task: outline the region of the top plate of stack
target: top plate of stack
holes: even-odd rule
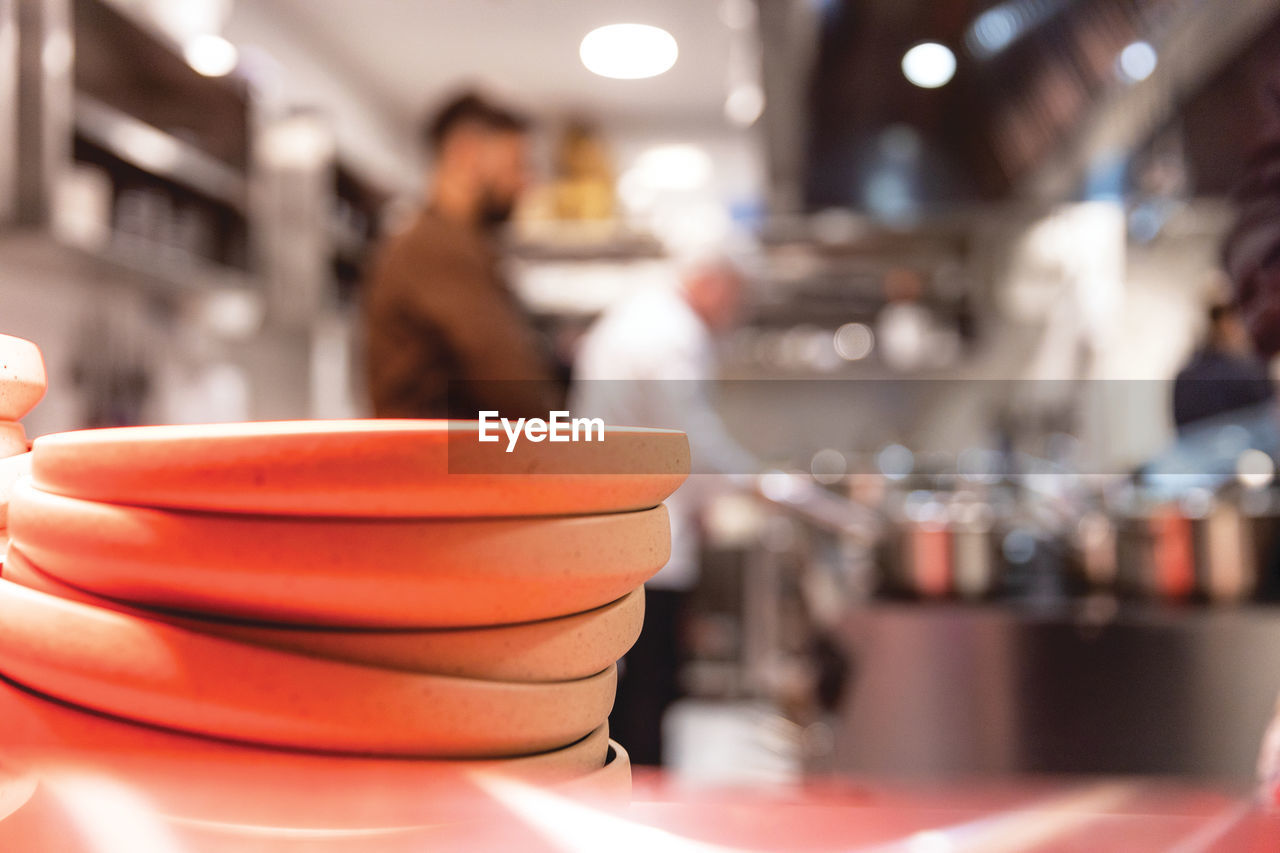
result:
[[[609,426],[603,441],[535,442],[522,438],[509,453],[505,434],[496,442],[480,442],[477,421],[348,420],[140,427],[80,431],[38,437],[31,462],[34,484],[44,491],[88,500],[164,508],[237,513],[361,517],[456,517],[584,514],[630,511],[657,506],[679,486],[689,472],[689,445],[683,432]]]

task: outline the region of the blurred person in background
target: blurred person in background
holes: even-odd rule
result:
[[[1220,303],[1212,306],[1208,313],[1209,328],[1204,342],[1178,374],[1173,387],[1173,411],[1175,423],[1180,434],[1195,423],[1227,413],[1253,407],[1271,401],[1274,397],[1274,391],[1264,363],[1255,355],[1249,335],[1238,308],[1232,304]]]
[[[656,765],[662,762],[662,723],[667,708],[682,696],[679,679],[684,653],[685,602],[699,575],[699,513],[716,490],[741,477],[744,486],[760,465],[729,433],[712,404],[708,385],[718,376],[714,338],[736,325],[745,283],[737,267],[725,257],[706,257],[685,263],[676,286],[646,288],[610,307],[588,331],[575,358],[571,408],[575,415],[602,418],[607,423],[683,430],[689,436],[693,476],[667,501],[672,531],[671,558],[664,568],[646,584],[645,629],[624,660],[609,729],[626,742],[634,763]]]
[[[409,418],[476,417],[479,410],[494,410],[507,417],[545,417],[549,411],[563,407],[563,389],[555,379],[550,357],[501,273],[495,231],[509,219],[527,183],[528,122],[522,116],[473,92],[445,103],[428,124],[424,133],[435,163],[425,207],[408,227],[390,239],[375,257],[367,287],[365,307],[368,380],[375,416]]]
[[[924,281],[918,272],[906,268],[892,268],[884,276],[885,305],[878,312],[875,323],[875,335],[880,347],[882,357],[891,369],[906,372],[922,369],[933,355],[932,339],[934,335],[935,320],[931,311],[923,302]]]

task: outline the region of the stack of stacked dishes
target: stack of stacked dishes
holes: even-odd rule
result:
[[[0,553],[7,542],[7,509],[13,485],[29,468],[29,446],[23,426],[19,421],[29,413],[43,397],[47,386],[46,372],[40,350],[30,341],[0,334]]]
[[[606,734],[619,659],[640,634],[644,583],[669,557],[669,529],[664,500],[688,475],[688,444],[681,432],[609,428],[602,443],[525,443],[509,454],[501,444],[480,443],[475,422],[344,421],[93,430],[38,438],[29,476],[17,485],[9,511],[11,542],[0,585],[0,735],[7,756],[33,767],[76,768],[132,785],[167,818],[208,827],[362,831],[440,824],[482,807],[477,780],[481,771],[585,793],[626,793],[631,778],[625,751]]]

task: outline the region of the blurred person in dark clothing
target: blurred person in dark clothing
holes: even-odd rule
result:
[[[1274,390],[1265,365],[1254,353],[1248,331],[1237,307],[1227,304],[1216,304],[1209,311],[1209,331],[1205,342],[1178,374],[1173,389],[1174,420],[1179,432],[1200,421],[1230,412],[1252,407],[1270,401],[1274,396]]]
[[[527,183],[527,122],[522,116],[471,92],[455,98],[441,108],[424,130],[435,165],[426,205],[408,227],[390,239],[374,258],[365,299],[368,380],[375,416],[408,418],[475,417],[478,410],[497,410],[502,416],[545,417],[550,410],[563,408],[563,389],[555,380],[550,357],[501,273],[494,232],[509,219]]]

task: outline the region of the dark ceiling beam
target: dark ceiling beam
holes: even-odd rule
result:
[[[1138,150],[1174,114],[1179,105],[1238,54],[1280,14],[1280,0],[1232,0],[1228,2],[1185,1],[1167,23],[1163,38],[1152,38],[1160,56],[1155,72],[1147,79],[1131,86],[1119,82],[1098,100],[1076,133],[1018,183],[1017,195],[1036,201],[1055,202],[1076,197],[1091,167],[1104,159]]]

